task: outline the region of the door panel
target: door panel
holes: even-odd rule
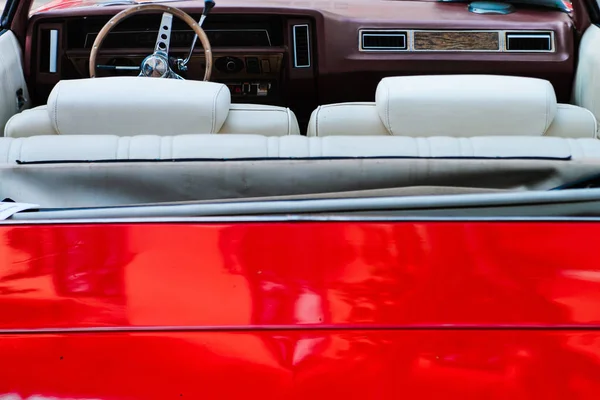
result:
[[[22,62],[22,54],[20,46],[16,37],[11,31],[0,32],[0,136],[3,136],[4,130],[6,123],[10,117],[29,106],[29,96],[23,73]]]
[[[600,119],[600,42],[600,28],[595,25],[591,25],[585,32],[582,38],[579,49],[579,58],[575,80],[573,94],[573,103],[579,106],[589,109],[596,117],[596,119]]]
[[[597,245],[600,229],[599,222],[532,221],[304,222],[138,223],[0,225],[0,399],[43,399],[164,400],[171,399],[308,400],[487,399],[600,400],[600,281]]]

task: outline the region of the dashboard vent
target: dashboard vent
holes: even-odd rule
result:
[[[362,51],[401,51],[408,49],[407,31],[401,31],[391,30],[387,31],[361,30],[359,33],[359,49]]]
[[[301,25],[293,25],[293,35],[294,57],[294,68],[309,68],[311,65],[310,42],[309,26],[306,24]]]
[[[551,32],[507,32],[505,40],[506,42],[506,51],[513,52],[552,52],[554,49],[553,40],[553,36]]]

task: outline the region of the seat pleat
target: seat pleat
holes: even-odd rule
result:
[[[62,136],[58,135],[21,138],[0,138],[0,162],[66,160],[155,159],[200,158],[228,159],[243,158],[301,158],[340,157],[474,157],[549,158],[600,158],[600,139],[568,139],[552,137],[487,137],[465,138],[440,137],[418,138],[384,136],[380,137],[333,136],[329,137],[308,137],[297,135],[278,137],[268,137],[256,135],[206,135],[185,135],[169,137],[149,136],[122,137],[105,135],[87,136]]]

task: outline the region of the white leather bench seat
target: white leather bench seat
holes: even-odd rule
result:
[[[438,136],[463,137],[488,136],[543,136],[581,138],[597,138],[597,122],[593,114],[585,108],[557,102],[554,89],[548,80],[521,77],[486,75],[448,75],[440,76],[428,75],[384,78],[377,87],[375,102],[329,104],[320,106],[312,113],[307,132],[308,136],[356,135],[425,137]]]
[[[44,135],[114,135],[118,136],[157,135],[165,136],[188,134],[256,134],[268,136],[300,135],[297,118],[289,108],[275,106],[231,103],[231,95],[227,86],[219,83],[198,81],[189,81],[135,77],[111,77],[60,81],[53,89],[46,105],[25,111],[12,117],[5,126],[4,137],[24,137]]]
[[[429,157],[502,158],[546,158],[569,159],[600,158],[600,141],[596,139],[582,139],[543,137],[486,137],[466,138],[436,137],[418,138],[387,136],[356,137],[350,136],[312,137],[299,136],[269,137],[254,135],[229,135],[194,134],[171,136],[145,136],[123,137],[111,135],[36,136],[27,138],[0,138],[0,163],[48,161],[140,160],[196,159],[285,158],[379,157]]]

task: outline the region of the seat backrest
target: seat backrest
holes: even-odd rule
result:
[[[596,139],[569,139],[549,137],[485,137],[463,138],[440,137],[418,138],[391,136],[356,137],[352,136],[310,137],[295,135],[280,137],[270,137],[255,135],[223,135],[199,134],[195,135],[122,137],[111,135],[36,136],[25,138],[0,138],[0,163],[55,161],[143,160],[199,159],[330,158],[392,157],[465,158],[552,158],[565,159],[600,158],[600,141]]]
[[[132,77],[101,78],[60,81],[53,89],[48,100],[48,104],[16,115],[6,124],[5,137],[22,137],[53,134],[60,135],[112,135],[121,136],[154,135],[166,136],[187,134],[250,133],[272,136],[299,134],[298,124],[295,116],[289,109],[281,107],[231,104],[231,95],[226,85],[210,82]]]
[[[268,105],[246,104],[231,104],[227,118],[218,133],[237,134],[259,134],[265,136],[275,136],[300,135],[300,131],[296,116],[289,108]]]
[[[596,120],[590,111],[580,107],[557,103],[554,90],[550,82],[541,79],[490,75],[445,75],[441,76],[413,76],[384,78],[378,85],[375,102],[333,104],[321,106],[314,111],[309,122],[308,136],[359,135],[385,135],[419,137],[443,136],[458,137],[497,136],[549,136],[583,138],[596,138]]]

